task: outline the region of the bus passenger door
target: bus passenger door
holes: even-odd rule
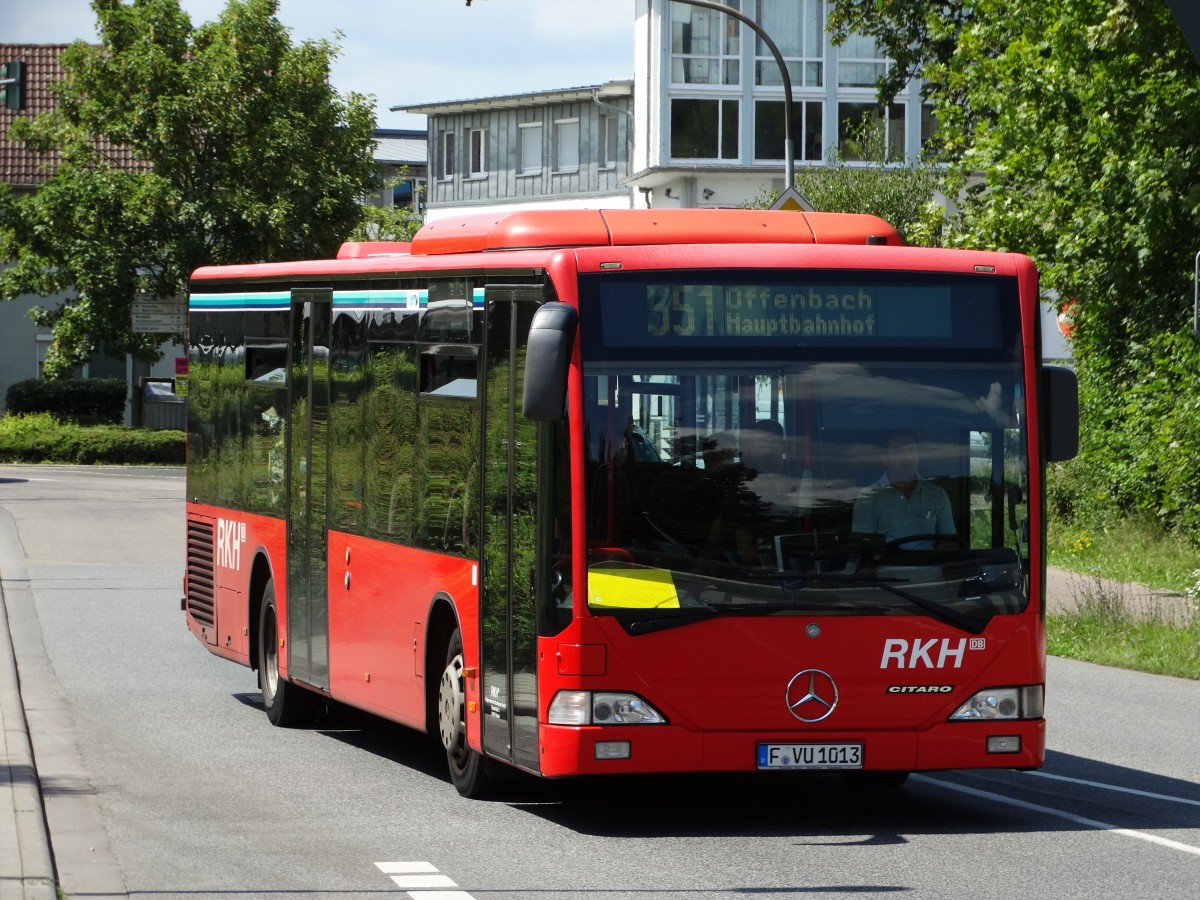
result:
[[[530,770],[537,770],[537,549],[539,541],[538,454],[539,423],[525,419],[521,410],[525,352],[531,319],[543,296],[540,287],[487,287],[487,323],[483,385],[483,433],[481,641],[483,720],[483,744],[488,753]]]
[[[288,367],[287,466],[288,470],[287,523],[287,574],[288,670],[290,677],[320,688],[328,689],[327,506],[329,379],[328,371],[332,292],[328,290],[294,290],[291,299],[291,336]]]

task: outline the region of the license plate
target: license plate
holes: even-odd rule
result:
[[[760,743],[757,748],[757,768],[762,769],[861,769],[863,764],[862,745],[857,743],[820,743],[772,744]]]

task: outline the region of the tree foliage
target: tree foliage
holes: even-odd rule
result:
[[[1189,425],[1200,390],[1191,326],[1193,257],[1200,246],[1200,69],[1166,4],[1159,0],[832,0],[831,22],[836,29],[867,31],[900,63],[883,89],[892,90],[913,74],[922,75],[939,124],[941,150],[956,176],[962,212],[960,241],[973,246],[1027,252],[1040,266],[1043,286],[1075,300],[1075,347],[1083,407],[1082,456],[1073,469],[1090,515],[1099,516],[1146,510],[1200,544],[1200,484],[1175,475],[1195,470],[1192,461],[1200,457],[1200,435]]]
[[[343,98],[329,85],[329,68],[339,48],[328,40],[294,43],[276,16],[279,0],[231,0],[215,22],[194,26],[175,0],[93,0],[100,44],[75,43],[61,56],[63,74],[54,111],[13,124],[10,136],[35,149],[58,148],[62,160],[51,180],[33,196],[0,191],[0,257],[14,264],[0,275],[0,298],[68,292],[62,308],[37,312],[42,324],[54,326],[55,341],[45,367],[48,376],[63,375],[98,347],[151,360],[162,337],[130,332],[132,298],[180,296],[191,271],[199,265],[330,256],[361,219],[361,197],[380,186],[372,159],[374,118],[368,99],[354,93]],[[112,146],[129,148],[137,162],[132,170],[114,160]]]
[[[881,124],[867,120],[851,142],[853,160],[848,160],[838,147],[833,147],[828,151],[824,165],[800,167],[795,173],[795,189],[819,211],[865,213],[879,216],[896,228],[907,243],[922,246],[937,246],[941,244],[946,223],[944,206],[934,198],[943,190],[944,174],[937,166],[923,161],[908,163],[887,157],[884,131]],[[777,190],[765,190],[748,205],[755,208],[767,208],[780,196]]]
[[[410,241],[423,224],[421,215],[411,206],[386,206],[365,205],[361,211],[362,215],[360,221],[346,239],[350,241],[395,241],[406,242]],[[407,166],[384,187],[390,188],[407,176]]]

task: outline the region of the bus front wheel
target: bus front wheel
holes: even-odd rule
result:
[[[489,781],[482,756],[471,749],[466,738],[465,679],[463,673],[463,646],[460,630],[454,629],[447,648],[446,663],[439,683],[438,704],[438,723],[439,735],[446,750],[449,770],[455,787],[462,796],[478,799],[486,794]]]
[[[273,580],[268,580],[264,588],[260,612],[258,635],[259,684],[262,692],[264,708],[271,723],[276,726],[289,727],[305,724],[312,716],[312,698],[306,691],[287,682],[279,673],[279,636],[277,612]]]

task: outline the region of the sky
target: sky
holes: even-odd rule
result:
[[[375,95],[378,128],[426,128],[426,116],[389,112],[389,107],[513,94],[597,84],[633,76],[633,0],[474,0],[469,8],[463,0],[280,0],[278,17],[292,32],[293,43],[320,38],[337,42],[343,50],[332,66],[331,80],[337,92]],[[94,16],[89,0],[0,0],[3,42],[48,44],[97,39]],[[194,24],[214,20],[226,5],[226,0],[179,0]]]

